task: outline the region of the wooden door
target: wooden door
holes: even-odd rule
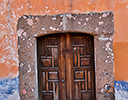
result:
[[[65,33],[67,34],[58,34],[50,35],[38,38],[37,41],[37,48],[38,62],[38,66],[39,80],[39,96],[40,100],[94,100],[95,98],[94,93],[95,95],[94,84],[94,68],[93,49],[93,37],[89,35],[77,34],[73,33],[75,34]]]

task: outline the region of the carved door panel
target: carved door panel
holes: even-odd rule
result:
[[[41,37],[37,39],[38,64],[39,80],[39,96],[40,100],[94,100],[94,87],[93,62],[93,44],[92,46],[93,41],[91,40],[93,40],[91,36],[87,35],[78,34],[74,35],[68,33],[66,34],[58,34]]]
[[[73,56],[73,69],[74,85],[74,94],[75,100],[95,100],[94,95],[95,92],[94,87],[94,67],[93,63],[94,65],[93,54],[93,37],[92,37],[89,35],[75,34],[77,35],[71,35],[72,46]]]
[[[64,36],[58,35],[51,35],[49,36],[41,37],[37,39],[37,45],[38,63],[39,81],[39,96],[40,100],[66,100],[66,96],[65,89],[66,89],[65,84],[65,62],[64,53],[63,53],[65,45],[65,41]]]

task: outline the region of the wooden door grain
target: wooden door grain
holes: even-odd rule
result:
[[[73,58],[73,69],[74,85],[73,83],[74,87],[74,99],[77,100],[95,100],[95,96],[94,81],[94,56],[93,51],[94,53],[93,46],[93,37],[89,35],[77,34],[71,34],[71,40],[72,44],[71,48],[72,48],[73,55],[72,60]]]
[[[94,60],[93,55],[94,57],[93,50],[93,37],[89,35],[64,33],[66,34],[57,34],[45,36],[41,37],[37,39],[37,51],[38,65],[39,91],[39,96],[40,100],[94,100],[95,98],[94,79]]]

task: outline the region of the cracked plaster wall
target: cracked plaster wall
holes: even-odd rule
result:
[[[16,27],[18,18],[23,15],[47,15],[51,14],[68,13],[81,13],[96,12],[109,11],[113,11],[114,13],[115,32],[114,39],[114,66],[115,80],[125,82],[123,81],[128,81],[128,74],[127,69],[128,61],[127,63],[128,53],[128,48],[127,50],[128,44],[128,38],[127,40],[128,34],[128,29],[127,31],[128,23],[128,12],[128,0],[63,0],[65,1],[59,0],[51,0],[47,1],[43,0],[16,0],[1,0],[0,3],[0,53],[0,74],[1,80],[3,80],[9,77],[13,78],[18,77],[19,74],[18,69],[18,61],[17,44],[17,40]],[[109,43],[107,43],[106,45],[107,49],[109,47]],[[99,22],[100,26],[103,22]],[[100,40],[104,39],[100,36]],[[5,85],[8,86],[9,83]],[[54,30],[52,27],[50,28]],[[44,29],[45,28],[41,29],[44,30]],[[98,30],[98,28],[95,29]],[[26,34],[25,32],[24,35]],[[17,85],[18,87],[18,82]]]

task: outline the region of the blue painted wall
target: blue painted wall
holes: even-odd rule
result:
[[[15,77],[17,78],[0,78],[0,100],[20,100],[19,97],[19,77]]]
[[[124,81],[115,81],[115,100],[128,100],[128,82]]]
[[[20,100],[19,95],[19,77],[15,77],[17,78],[0,78],[0,100]],[[124,81],[115,81],[115,100],[128,100],[128,82]]]

